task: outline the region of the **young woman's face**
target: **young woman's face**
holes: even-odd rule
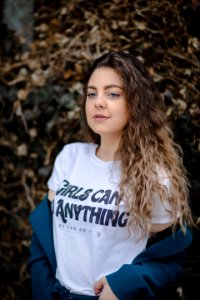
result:
[[[109,135],[121,138],[122,131],[128,121],[129,116],[128,111],[126,104],[123,81],[121,77],[114,69],[107,67],[101,67],[93,72],[90,78],[88,83],[86,103],[85,105],[87,122],[89,126],[93,131],[101,136],[105,135]]]

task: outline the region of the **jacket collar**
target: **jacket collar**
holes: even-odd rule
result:
[[[53,238],[53,232],[52,217],[51,210],[49,206],[48,201],[49,201],[47,195],[46,195],[43,200],[30,215],[30,223],[32,224],[33,230],[37,237],[42,247],[48,258],[52,268],[55,274],[56,268],[56,260],[54,247]]]
[[[134,264],[142,262],[149,261],[156,259],[157,260],[161,258],[166,258],[177,254],[187,249],[192,242],[192,234],[189,228],[187,226],[186,229],[186,234],[185,232],[184,234],[180,228],[178,231],[159,242],[154,244],[147,249],[141,253],[135,258],[133,262]]]

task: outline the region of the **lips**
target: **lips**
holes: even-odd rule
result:
[[[105,120],[111,118],[102,114],[95,114],[93,118],[96,120]]]

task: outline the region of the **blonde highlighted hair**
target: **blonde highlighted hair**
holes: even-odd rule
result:
[[[111,51],[97,59],[89,69],[86,78],[86,85],[94,71],[98,68],[105,67],[109,67],[115,70],[123,78],[125,96],[130,117],[128,123],[124,129],[121,139],[118,153],[121,159],[121,168],[120,199],[123,199],[126,209],[132,217],[131,224],[138,225],[142,228],[144,233],[149,233],[151,228],[152,208],[152,196],[156,193],[159,197],[160,201],[167,201],[170,205],[170,210],[173,226],[179,225],[185,232],[185,225],[193,225],[191,211],[188,202],[188,189],[189,185],[187,177],[187,173],[183,165],[181,148],[173,140],[173,134],[167,123],[163,100],[143,63],[133,55],[129,53],[118,51]],[[91,130],[86,121],[85,110],[83,110],[86,129],[90,137],[95,143],[100,144],[100,136]],[[168,188],[162,184],[161,173],[169,179],[170,185]]]

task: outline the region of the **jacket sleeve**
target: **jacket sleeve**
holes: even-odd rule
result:
[[[151,261],[143,263],[124,265],[116,272],[111,274],[106,277],[109,285],[119,300],[156,299],[156,296],[169,284],[177,280],[183,271],[185,252],[183,252],[174,257],[169,260],[165,261]]]
[[[184,270],[186,260],[187,250],[192,242],[192,232],[187,226],[185,235],[179,227],[175,233],[172,233],[170,228],[165,230],[157,235],[152,241],[148,240],[147,249],[136,257],[131,264],[125,264],[115,272],[106,276],[109,285],[116,296],[121,300],[154,299],[170,284],[178,280],[182,274]]]
[[[53,300],[53,298],[51,294],[51,292],[56,280],[49,262],[43,250],[39,241],[34,233],[33,232],[30,248],[30,257],[27,268],[31,276],[32,294],[33,300]]]

